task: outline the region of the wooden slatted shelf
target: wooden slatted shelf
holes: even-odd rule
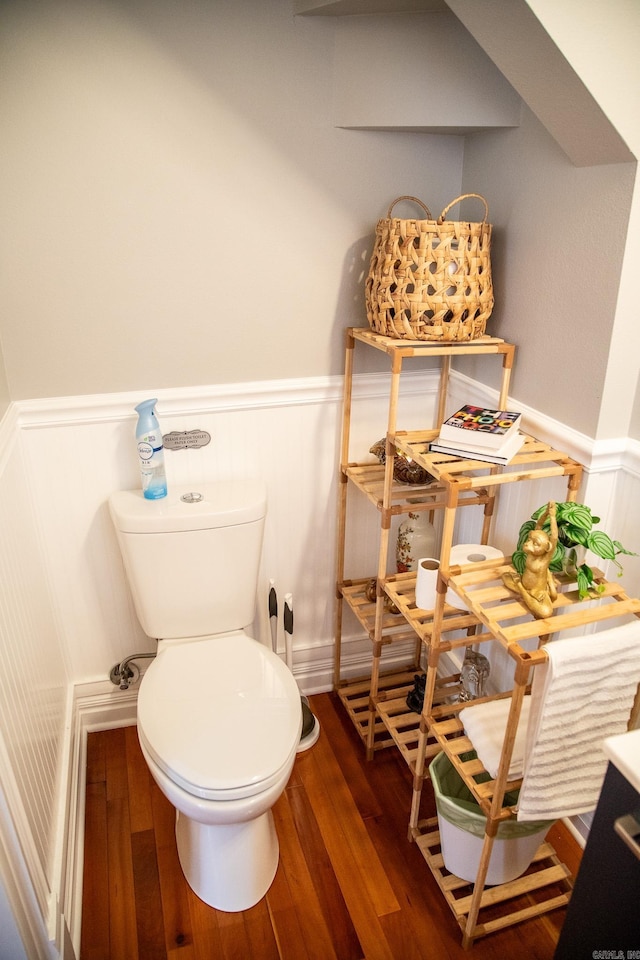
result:
[[[381,719],[384,726],[411,771],[415,776],[421,721],[421,716],[408,707],[406,701],[407,694],[413,687],[414,675],[412,681],[404,690],[381,690],[373,699],[376,715],[376,720]],[[433,701],[439,704],[444,703],[449,699],[456,699],[461,690],[459,673],[439,679]],[[429,735],[425,756],[433,758],[442,748],[433,735]]]
[[[423,341],[400,340],[381,335],[368,328],[351,328],[347,333],[355,339],[385,353],[392,358],[433,357],[446,357],[469,354],[501,354],[509,357],[511,368],[515,347],[502,339],[485,335],[472,341],[445,341],[441,340]]]
[[[511,569],[510,559],[493,565],[487,563],[454,568],[449,571],[448,583],[464,601],[491,634],[516,658],[526,657],[533,662],[544,656],[543,651],[527,653],[520,648],[521,643],[534,639],[540,640],[556,632],[597,623],[627,615],[640,615],[640,600],[628,597],[620,582],[606,581],[600,571],[594,569],[594,578],[597,584],[597,592],[584,599],[580,598],[573,580],[565,575],[553,574],[558,586],[558,596],[553,605],[553,616],[545,619],[534,619],[522,602],[502,582],[502,574]]]
[[[410,626],[424,643],[431,644],[434,632],[434,611],[417,608],[415,601],[416,571],[409,572],[395,575],[387,579],[384,584],[385,591]],[[447,652],[452,649],[493,639],[490,634],[476,635],[479,622],[476,615],[445,604],[442,621],[438,630],[438,648],[440,652]],[[453,633],[465,631],[463,637],[454,637]]]
[[[546,660],[544,644],[554,632],[631,615],[640,616],[640,600],[629,598],[620,584],[606,581],[598,570],[593,570],[600,592],[582,600],[571,578],[563,575],[556,575],[559,591],[554,606],[554,615],[546,619],[534,619],[522,602],[502,583],[502,573],[512,568],[509,562],[489,561],[451,569],[448,583],[465,602],[474,615],[489,631],[482,636],[496,640],[521,667],[520,692],[523,696],[529,689],[524,680],[529,668]],[[475,748],[466,736],[458,714],[466,704],[437,704],[434,699],[432,707],[425,710],[425,719],[430,735],[446,753],[456,770],[486,814],[490,812],[496,784],[477,759],[468,762],[464,756]],[[493,809],[493,819],[507,819],[515,813],[507,805],[498,813]],[[511,698],[514,691],[506,691],[474,702]],[[502,793],[520,788],[521,780],[505,782]],[[533,640],[539,641],[535,649],[526,650],[520,644]]]
[[[414,460],[438,480],[443,482],[459,494],[465,491],[523,481],[553,477],[568,477],[575,481],[571,486],[577,490],[582,474],[582,466],[565,453],[556,450],[549,445],[525,434],[523,446],[507,465],[501,466],[478,460],[467,459],[431,452],[430,443],[438,434],[437,430],[422,431],[398,431],[394,436],[394,443],[397,450]]]
[[[346,476],[367,498],[378,510],[382,509],[384,487],[385,469],[384,465],[376,462],[351,463],[346,466],[345,472]],[[394,480],[391,490],[392,513],[399,513],[407,512],[413,507],[407,502],[407,498],[416,499],[435,506],[442,500],[444,488],[441,484],[437,484],[433,480],[423,484],[407,484]]]
[[[391,488],[389,514],[394,515],[406,513],[410,511],[443,509],[447,503],[447,488],[441,483],[433,481],[423,484],[412,484],[402,483],[394,480]],[[379,510],[383,509],[385,466],[378,463],[349,463],[345,469],[345,475],[367,498]],[[490,499],[490,495],[484,485],[473,490],[461,491],[459,506],[485,505]]]
[[[407,707],[406,698],[414,683],[415,675],[424,673],[419,666],[421,645],[430,642],[433,628],[433,611],[418,610],[415,606],[415,572],[396,575],[385,582],[385,590],[397,607],[401,615],[385,612],[380,643],[384,646],[397,642],[411,640],[417,643],[412,667],[407,671],[381,676],[377,689],[372,696],[370,677],[337,686],[337,692],[360,737],[366,742],[369,711],[375,712],[374,751],[395,744],[414,774],[421,718]],[[492,639],[489,634],[474,635],[479,621],[474,615],[449,606],[441,629],[440,650],[449,650]],[[372,640],[375,636],[375,620],[376,604],[366,598],[365,591],[369,578],[343,583],[340,588],[344,599]],[[459,678],[457,674],[437,680],[434,704],[442,704],[446,698],[456,698],[460,691]],[[433,756],[441,748],[432,736],[430,740],[429,756]]]
[[[347,580],[337,586],[342,597],[372,641],[375,631],[376,602],[369,600],[366,594],[366,589],[372,578],[363,578],[355,580]],[[400,613],[393,613],[387,610],[383,613],[381,644],[385,645],[400,641],[416,641],[415,634]]]
[[[468,702],[441,705],[434,702],[433,706],[426,720],[430,737],[436,744],[438,750],[444,750],[453,767],[477,801],[486,816],[490,814],[491,804],[495,794],[496,783],[475,754],[474,744],[466,735],[459,714],[462,709],[470,705]],[[475,704],[509,698],[513,694],[509,691],[471,701]],[[520,778],[507,781],[503,792],[509,793],[520,789],[522,782]],[[516,812],[512,806],[503,806],[497,818],[503,820],[512,818]]]
[[[371,676],[343,682],[336,691],[362,742],[367,744],[369,733],[369,724],[371,720]],[[406,696],[413,687],[416,670],[409,670],[380,675],[378,683],[378,696],[387,697],[389,703],[401,701],[405,703],[404,710],[409,713],[406,703]],[[373,750],[376,751],[394,746],[395,742],[391,729],[387,727],[380,716],[374,716],[374,735]],[[415,722],[419,724],[419,715],[413,714]]]
[[[515,880],[487,888],[483,891],[473,935],[475,939],[566,905],[570,898],[572,883],[569,869],[560,862],[552,845],[545,841],[541,845],[527,871]],[[442,859],[437,817],[426,820],[421,820],[414,831],[414,838],[461,930],[465,932],[472,903],[474,885],[448,872]]]

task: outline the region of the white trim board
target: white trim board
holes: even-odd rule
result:
[[[76,685],[72,695],[72,715],[70,729],[69,774],[67,793],[68,822],[66,826],[65,877],[63,896],[63,909],[76,957],[80,956],[82,909],[86,791],[87,737],[89,732],[134,725],[137,717],[137,691],[134,687],[122,692],[109,681],[99,681],[95,683]]]

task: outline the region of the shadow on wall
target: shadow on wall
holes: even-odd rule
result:
[[[368,235],[360,238],[348,248],[344,260],[335,309],[331,348],[332,355],[342,357],[344,349],[344,333],[347,326],[360,327],[368,327],[365,303],[365,285],[374,243],[374,232]],[[382,356],[381,364],[374,369],[387,370],[389,365]],[[371,353],[377,355],[377,350]]]

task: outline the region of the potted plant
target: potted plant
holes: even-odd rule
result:
[[[580,598],[588,597],[590,591],[602,592],[604,588],[594,584],[593,569],[580,557],[587,549],[602,559],[612,561],[618,569],[618,576],[622,575],[622,567],[618,559],[618,555],[636,556],[603,531],[592,528],[600,522],[600,518],[593,515],[589,507],[575,502],[556,503],[556,519],[558,531],[558,542],[549,567],[550,572],[563,572],[576,578]],[[526,555],[522,548],[529,534],[549,505],[545,504],[532,513],[532,518],[521,525],[516,551],[512,555],[512,564],[521,577],[525,568]],[[550,533],[550,521],[548,517],[541,526],[546,532]]]

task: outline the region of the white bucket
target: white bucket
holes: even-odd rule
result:
[[[494,840],[486,881],[486,885],[496,885],[515,879],[523,874],[531,863],[549,828],[547,823],[539,832],[525,836]],[[446,869],[461,879],[474,883],[478,871],[484,840],[449,822],[438,813],[441,850]]]
[[[429,769],[436,802],[442,856],[446,869],[456,876],[470,882],[475,882],[483,848],[487,820],[478,803],[474,799],[446,754],[440,753],[432,760]],[[529,821],[521,823],[514,820],[504,820],[499,823],[493,845],[486,880],[487,885],[501,884],[517,878],[525,872],[536,855],[537,850],[554,821]]]

